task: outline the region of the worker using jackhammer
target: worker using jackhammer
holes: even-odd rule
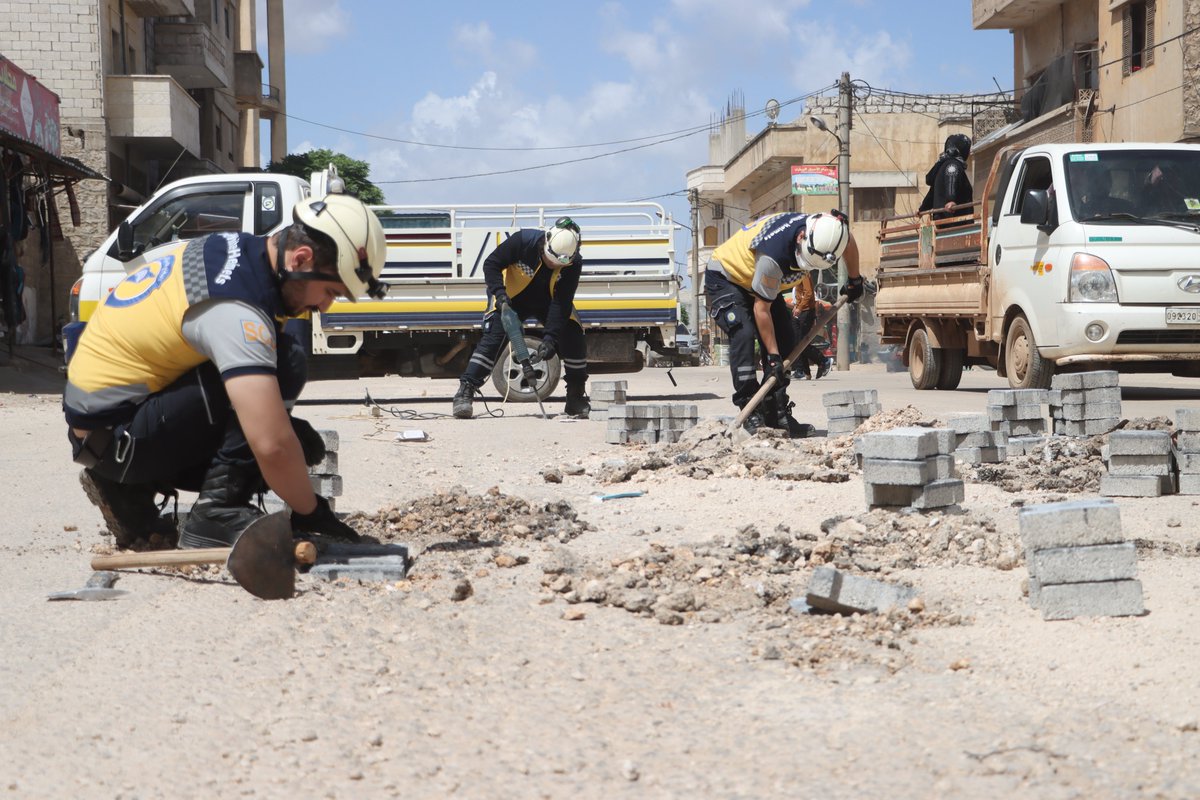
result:
[[[358,200],[340,193],[298,202],[290,226],[268,237],[237,233],[219,233],[150,250],[147,264],[125,278],[94,311],[69,365],[63,403],[74,460],[84,467],[80,480],[89,498],[98,506],[119,547],[159,534],[173,542],[175,526],[161,517],[154,498],[181,490],[200,492],[178,536],[180,548],[230,546],[247,526],[263,514],[251,499],[270,486],[290,508],[293,529],[354,540],[359,536],[335,516],[327,500],[313,492],[306,467],[325,457],[322,438],[309,424],[289,414],[306,381],[305,351],[297,340],[283,331],[283,320],[317,310],[326,311],[336,298],[383,297],[387,287],[379,282],[387,247],[379,218]]]
[[[581,236],[579,226],[570,218],[562,217],[546,229],[520,229],[503,242],[485,259],[483,270],[489,302],[483,319],[483,333],[460,379],[460,386],[453,399],[452,412],[455,418],[470,419],[473,415],[473,397],[491,374],[507,340],[500,313],[503,306],[509,305],[522,321],[535,317],[544,327],[544,335],[534,354],[534,360],[547,361],[557,353],[561,355],[566,389],[565,416],[583,419],[590,415],[590,403],[585,393],[588,370],[583,328],[575,313],[573,304],[583,265],[580,253]]]
[[[705,289],[710,317],[729,338],[729,361],[734,390],[733,403],[742,410],[760,389],[754,345],[759,344],[763,377],[775,376],[774,389],[746,419],[743,425],[751,433],[765,426],[784,430],[793,438],[803,438],[812,427],[799,424],[790,411],[794,405],[788,398],[783,362],[796,343],[790,312],[781,293],[798,285],[810,270],[834,267],[844,258],[849,279],[839,292],[853,302],[863,294],[863,280],[859,273],[858,252],[845,215],[836,210],[825,214],[783,213],[770,215],[743,227],[713,251],[705,272]]]

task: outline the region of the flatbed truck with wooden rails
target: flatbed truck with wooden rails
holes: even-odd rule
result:
[[[927,213],[889,218],[881,224],[876,315],[880,321],[881,344],[900,345],[915,388],[947,390],[957,388],[965,366],[991,366],[1015,388],[1048,388],[1054,372],[1107,369],[1123,372],[1163,372],[1200,378],[1200,146],[1156,143],[1090,144],[1074,143],[1008,148],[998,153],[979,201],[953,209],[958,214],[936,221]]]

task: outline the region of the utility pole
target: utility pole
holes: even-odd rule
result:
[[[839,143],[838,170],[838,200],[841,211],[850,217],[850,136],[852,91],[849,72],[842,72],[839,83],[839,100],[837,130],[836,136]],[[849,371],[851,327],[851,313],[849,304],[845,304],[838,310],[837,319],[838,332],[836,356],[836,366],[839,371]],[[838,287],[845,286],[848,280],[848,273],[844,259],[839,259],[838,272]]]
[[[691,206],[691,234],[692,238],[691,259],[692,307],[691,320],[693,332],[697,346],[702,345],[701,338],[701,328],[699,310],[700,285],[699,280],[699,229],[698,225],[699,209],[699,196],[698,189],[689,189],[689,199]]]

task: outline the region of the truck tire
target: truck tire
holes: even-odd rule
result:
[[[953,390],[958,388],[963,374],[965,353],[963,349],[953,348],[940,349],[941,357],[941,371],[936,386],[937,390]]]
[[[935,388],[938,384],[942,369],[942,349],[932,347],[927,331],[923,328],[915,330],[910,341],[908,358],[910,377],[913,387],[918,390],[927,390]]]
[[[1010,387],[1017,389],[1045,389],[1050,388],[1054,370],[1054,363],[1040,356],[1029,324],[1024,315],[1018,315],[1011,322],[1005,341],[1005,366]]]
[[[512,360],[511,347],[505,347],[492,370],[492,384],[501,397],[513,402],[535,402],[539,399],[544,401],[553,393],[559,381],[562,368],[560,358],[556,355],[549,360],[535,364],[534,369],[537,375],[534,387],[526,386],[520,364]],[[526,343],[531,353],[535,351],[541,340],[535,337],[526,336]]]

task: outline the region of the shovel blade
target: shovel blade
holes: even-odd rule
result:
[[[241,587],[253,595],[266,600],[289,599],[294,596],[296,574],[293,535],[289,512],[281,511],[260,518],[247,527],[232,546],[227,562],[227,569]]]

